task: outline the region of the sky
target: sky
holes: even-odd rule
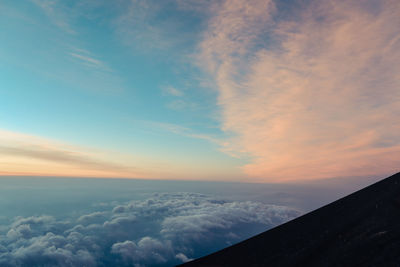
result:
[[[383,176],[399,171],[400,159],[400,2],[396,0],[329,1],[295,0],[283,1],[261,0],[188,0],[144,1],[140,0],[90,1],[31,0],[27,1],[0,0],[0,175],[62,176],[234,181],[247,182],[293,182],[326,178]]]

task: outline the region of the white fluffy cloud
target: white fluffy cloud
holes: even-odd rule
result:
[[[72,218],[59,219],[49,216],[17,217],[0,235],[0,266],[25,266],[29,265],[42,266],[54,265],[65,266],[105,266],[111,264],[116,264],[120,266],[150,266],[171,265],[184,262],[241,240],[299,215],[295,210],[285,207],[264,204],[256,202],[246,202],[228,201],[212,198],[201,194],[185,193],[157,194],[145,200],[134,201],[119,205],[106,205],[104,209]]]

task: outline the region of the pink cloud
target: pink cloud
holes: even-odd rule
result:
[[[215,13],[209,24],[209,28],[200,47],[203,66],[213,73],[219,93],[219,104],[222,110],[221,118],[223,130],[235,133],[235,137],[228,141],[222,150],[233,153],[244,153],[251,156],[251,162],[243,166],[243,171],[257,181],[276,181],[358,175],[374,175],[398,171],[400,166],[400,36],[399,30],[400,26],[400,1],[381,1],[373,7],[369,1],[314,1],[297,13],[298,17],[292,21],[271,21],[276,11],[272,2],[266,1],[241,1],[227,0]],[[270,39],[262,48],[258,45],[267,31]]]

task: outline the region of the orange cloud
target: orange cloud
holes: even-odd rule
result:
[[[100,177],[146,177],[150,175],[144,171],[134,167],[130,164],[124,164],[116,163],[116,159],[113,160],[109,157],[119,157],[115,154],[98,151],[93,151],[80,147],[64,144],[43,138],[4,130],[0,130],[0,175],[34,175],[57,176],[77,176]]]
[[[225,176],[232,180],[239,180],[238,171],[226,168],[222,162],[209,162],[206,168],[196,160],[189,157],[183,158],[175,158],[173,154],[167,156],[163,155],[153,155],[149,158],[144,156],[90,148],[73,145],[44,138],[0,129],[0,176],[49,176],[88,177],[125,178],[162,179],[187,180],[222,180]],[[210,142],[218,142],[218,140],[206,135],[193,133],[189,129],[170,124],[149,123],[148,126],[177,134],[182,136],[206,140]]]
[[[276,9],[270,1],[241,1],[227,0],[216,12],[209,25],[209,30],[200,46],[203,66],[213,73],[218,88],[223,130],[237,134],[222,148],[229,153],[244,153],[252,158],[251,162],[243,167],[244,172],[258,181],[276,181],[358,175],[374,175],[398,171],[400,167],[400,35],[400,2],[388,0],[373,3],[366,1],[313,1],[291,21],[271,21]],[[267,31],[269,37],[268,44],[260,48],[261,41]]]

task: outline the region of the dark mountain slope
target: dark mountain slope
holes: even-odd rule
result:
[[[199,266],[400,266],[400,172],[363,189],[307,214],[242,242],[207,256],[182,265],[186,267]]]

